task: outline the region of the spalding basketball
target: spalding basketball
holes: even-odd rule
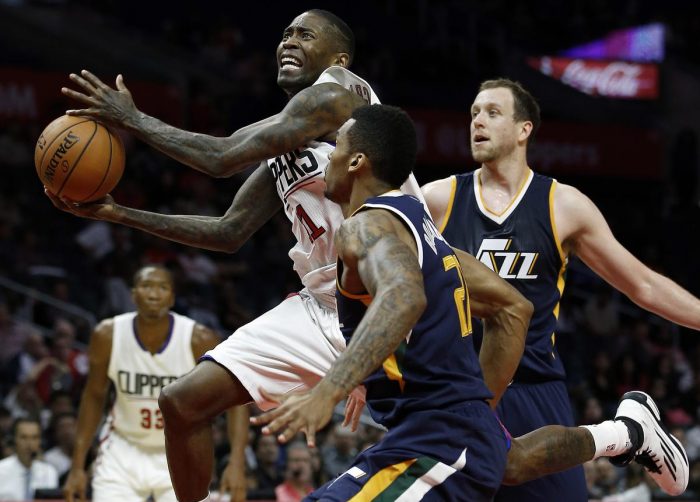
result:
[[[89,118],[65,115],[51,122],[40,135],[35,148],[35,165],[38,176],[51,193],[78,202],[94,201],[103,197],[116,186],[123,173],[125,160],[124,146],[119,136],[115,134],[102,124]]]

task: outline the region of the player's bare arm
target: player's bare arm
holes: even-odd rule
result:
[[[47,192],[48,196],[56,207],[78,216],[118,223],[150,233],[159,237],[194,247],[231,253],[236,251],[265,223],[281,208],[281,203],[267,165],[263,163],[244,183],[238,191],[230,207],[223,216],[215,217],[192,215],[168,215],[139,210],[117,204],[110,196],[93,203],[75,203],[61,199]]]
[[[421,270],[417,258],[416,244],[406,228],[391,214],[382,209],[364,211],[344,222],[335,238],[336,248],[344,266],[341,282],[344,288],[352,293],[368,293],[372,298],[372,302],[355,332],[348,347],[335,362],[327,374],[313,390],[305,394],[291,396],[278,408],[253,419],[254,424],[268,424],[262,431],[268,434],[279,433],[278,439],[283,442],[293,438],[298,431],[305,430],[310,447],[315,445],[315,432],[329,421],[334,405],[344,398],[387,358],[399,345],[423,313],[427,303]]]
[[[484,335],[479,357],[485,383],[494,396],[490,403],[494,409],[514,375],[523,353],[528,328],[534,307],[521,293],[498,275],[466,252],[453,248],[462,268],[469,294],[469,302],[472,314],[483,320]]]
[[[595,272],[638,305],[643,308],[673,322],[700,331],[700,300],[673,281],[646,266],[617,241],[600,211],[591,200],[574,187],[558,184],[556,188],[554,200],[554,219],[564,250],[577,255]]]
[[[69,115],[88,116],[128,130],[140,139],[169,156],[193,168],[212,176],[223,177],[230,176],[250,166],[294,150],[317,138],[322,138],[334,133],[350,115],[353,109],[365,103],[362,99],[334,82],[311,86],[297,93],[280,113],[240,129],[228,137],[218,137],[186,131],[167,124],[138,110],[121,76],[117,76],[116,89],[112,88],[88,71],[83,70],[80,75],[70,74],[71,80],[80,87],[82,92],[63,88],[62,93],[89,107],[78,110],[68,110]]]
[[[447,215],[454,182],[454,176],[430,182],[420,188],[425,199],[429,212],[435,224],[438,229],[442,228],[444,221]]]
[[[77,431],[72,458],[72,466],[63,488],[65,498],[69,502],[76,500],[86,501],[87,476],[85,469],[85,461],[98,427],[101,421],[106,397],[109,387],[109,379],[107,373],[109,365],[112,345],[113,325],[112,318],[103,321],[96,327],[91,335],[88,351],[89,369],[87,380],[81,398],[78,416]]]

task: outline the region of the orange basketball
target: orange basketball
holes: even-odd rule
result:
[[[123,173],[125,160],[124,146],[119,136],[115,134],[102,124],[89,118],[64,115],[51,122],[40,135],[35,148],[35,165],[38,176],[51,193],[78,202],[92,201],[102,198],[116,186]]]

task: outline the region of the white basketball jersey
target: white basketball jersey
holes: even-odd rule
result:
[[[296,244],[288,253],[294,263],[294,267],[306,289],[325,305],[335,308],[336,253],[333,242],[335,232],[344,220],[340,206],[325,198],[325,170],[329,163],[328,154],[335,148],[335,144],[322,141],[313,141],[303,147],[276,158],[267,160],[287,216],[292,223],[292,230],[297,240]],[[313,85],[324,83],[336,83],[359,95],[370,104],[379,104],[379,100],[367,82],[343,67],[333,66],[324,71]],[[417,196],[423,202],[422,193],[412,173],[401,191]]]
[[[191,319],[172,312],[170,332],[162,348],[156,354],[151,354],[141,343],[136,334],[135,323],[136,312],[117,315],[114,319],[114,327],[108,376],[115,385],[116,399],[105,426],[114,430],[127,440],[143,447],[152,447],[165,448],[163,418],[157,403],[162,387],[191,370],[196,364],[192,351],[191,342],[195,322]]]

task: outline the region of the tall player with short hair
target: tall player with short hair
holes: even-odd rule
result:
[[[157,502],[176,500],[169,474],[165,450],[164,421],[158,402],[161,389],[194,368],[196,359],[221,341],[214,332],[189,318],[170,311],[175,300],[172,274],[164,267],[148,265],[142,268],[135,274],[132,295],[137,310],[101,321],[91,335],[89,350],[89,373],[80,403],[77,434],[73,453],[72,466],[64,487],[64,496],[71,502],[77,493],[80,500],[85,500],[87,481],[85,469],[86,456],[102,418],[105,401],[111,382],[115,387],[116,399],[104,426],[94,470],[92,500],[97,502],[153,499]]]
[[[284,31],[277,49],[278,83],[290,100],[280,113],[242,128],[224,139],[180,130],[138,111],[120,75],[114,90],[88,72],[70,76],[85,94],[65,88],[63,92],[90,107],[70,114],[89,116],[126,129],[164,153],[211,176],[229,176],[256,163],[260,164],[236,195],[224,217],[155,214],[117,205],[110,196],[94,204],[73,204],[47,194],[56,206],[77,215],[128,225],[174,241],[206,249],[234,252],[282,207],[298,242],[289,253],[305,289],[234,333],[207,356],[191,373],[166,389],[160,400],[166,423],[166,442],[171,476],[180,502],[194,502],[207,498],[213,448],[209,420],[226,409],[254,401],[265,410],[272,405],[259,392],[260,386],[281,393],[314,386],[345,347],[335,311],[335,251],[332,239],[343,218],[339,207],[323,197],[325,185],[323,178],[338,128],[349,118],[354,108],[379,101],[368,83],[348,70],[354,54],[354,37],[349,27],[333,13],[315,8],[296,17]],[[232,447],[232,460],[238,472],[243,473],[243,452],[248,424],[244,413],[239,414],[236,442]],[[406,189],[418,195],[421,191],[411,174]]]
[[[533,97],[519,83],[506,79],[484,81],[471,107],[471,148],[474,159],[482,165],[476,171],[428,183],[423,190],[430,211],[439,229],[451,244],[470,253],[516,287],[535,307],[527,336],[524,356],[511,384],[506,391],[498,407],[499,416],[512,435],[520,436],[548,424],[573,425],[573,417],[564,380],[565,372],[555,345],[555,330],[568,256],[574,252],[594,271],[640,306],[669,320],[694,329],[700,329],[700,301],[675,283],[645,266],[617,241],[597,207],[577,189],[532,171],[526,160],[527,148],[540,123],[539,107]],[[587,491],[582,469],[578,468],[516,487],[506,487],[499,491],[496,500],[521,502],[563,500],[574,502],[587,500]],[[641,463],[649,463],[644,456],[635,458]],[[631,456],[627,455],[619,462],[630,462]]]

